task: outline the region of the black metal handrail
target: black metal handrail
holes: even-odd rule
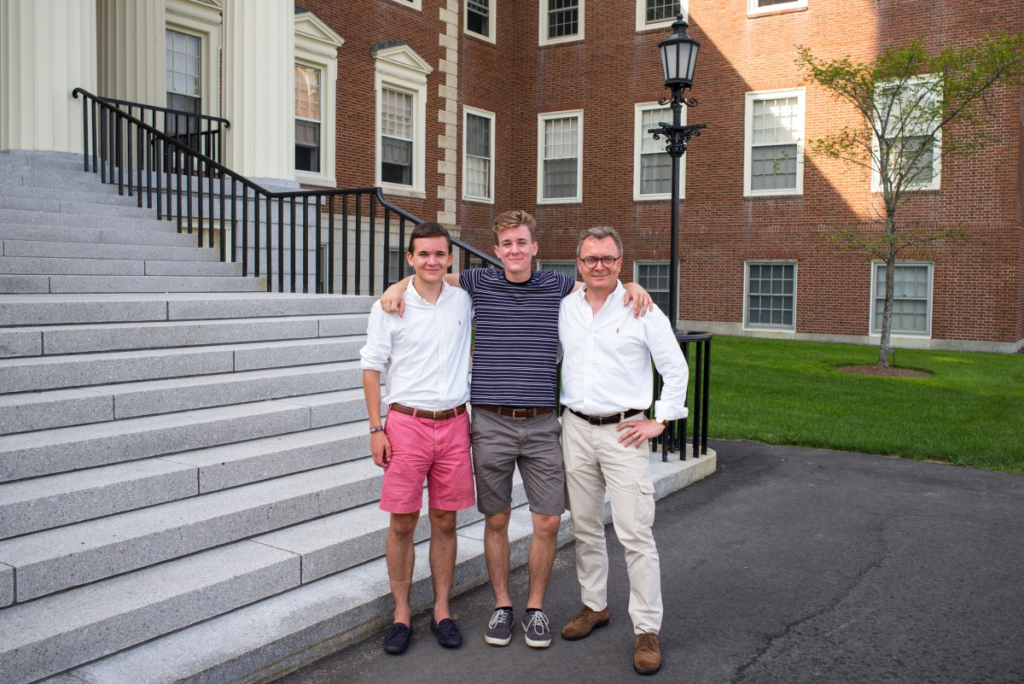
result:
[[[224,163],[223,149],[224,141],[223,129],[231,128],[229,120],[211,115],[199,114],[174,109],[110,98],[101,98],[105,101],[125,110],[128,115],[137,118],[145,123],[148,115],[149,125],[183,142],[190,147],[219,163]]]
[[[692,456],[697,457],[707,454],[708,416],[710,377],[710,364],[712,333],[697,331],[682,331],[676,330],[675,334],[688,364],[690,360],[690,345],[693,344],[695,353],[692,378],[693,396],[690,414],[692,418]],[[660,436],[651,441],[651,452],[656,452],[660,446],[662,453],[662,461],[668,461],[668,452],[679,452],[681,460],[685,456],[688,418],[672,421]],[[661,395],[662,379],[655,373],[655,396]],[[654,418],[652,405],[648,415]]]
[[[342,294],[375,294],[378,281],[384,290],[392,281],[388,260],[391,250],[392,216],[398,216],[398,277],[404,277],[407,268],[401,254],[408,224],[419,224],[419,218],[387,201],[380,188],[328,189],[273,192],[235,172],[213,158],[121,109],[117,104],[76,87],[72,94],[83,99],[84,170],[98,173],[103,183],[117,184],[119,193],[137,197],[138,207],[156,208],[158,219],[176,219],[178,233],[197,234],[198,247],[218,247],[221,261],[241,261],[243,276],[265,277],[267,291],[314,292],[334,293],[337,281]],[[456,247],[494,266],[497,260],[455,238]],[[336,256],[340,256],[341,274],[336,274]],[[336,245],[336,233],[340,233],[341,245]]]

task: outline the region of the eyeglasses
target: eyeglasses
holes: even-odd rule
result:
[[[618,260],[622,258],[621,256],[615,257],[610,256],[598,257],[588,256],[579,260],[589,268],[594,268],[599,261],[604,267],[609,268],[613,266]]]

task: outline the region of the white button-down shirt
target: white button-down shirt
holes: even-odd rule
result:
[[[469,384],[472,305],[468,293],[445,283],[436,305],[423,300],[411,282],[404,294],[405,306],[404,316],[384,313],[378,302],[373,305],[369,319],[366,344],[361,351],[361,365],[363,369],[380,371],[385,376],[386,392],[383,400],[388,404],[398,403],[409,407],[427,411],[447,410],[467,402],[470,394]]]
[[[585,287],[562,299],[559,322],[559,340],[563,350],[560,403],[578,412],[600,416],[650,407],[653,397],[652,358],[665,381],[660,400],[654,402],[656,419],[672,420],[688,416],[685,404],[689,368],[665,314],[657,307],[637,320],[631,306],[622,306],[625,291],[620,281],[596,314],[585,298]]]

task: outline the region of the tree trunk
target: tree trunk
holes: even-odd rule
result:
[[[877,367],[890,367],[889,358],[892,350],[891,345],[891,330],[894,299],[894,276],[897,252],[895,242],[895,219],[888,215],[886,225],[887,233],[890,239],[885,261],[885,296]]]

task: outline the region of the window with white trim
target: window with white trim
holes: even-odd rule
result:
[[[167,108],[196,115],[202,113],[202,39],[198,36],[169,28],[165,30],[165,52]],[[199,132],[199,120],[193,117],[177,116],[167,116],[166,127],[167,134],[173,136],[197,136]],[[200,150],[197,140],[188,143]]]
[[[583,111],[579,110],[572,112],[564,112],[540,114],[538,118],[538,203],[565,203],[582,201],[582,139]]]
[[[748,13],[753,14],[764,13],[787,9],[796,9],[808,7],[808,0],[748,0]]]
[[[539,41],[541,45],[545,45],[584,39],[585,0],[539,0],[540,17],[539,26],[540,30]]]
[[[634,200],[658,200],[671,198],[671,184],[672,160],[665,149],[665,137],[655,140],[649,130],[656,128],[660,122],[671,122],[672,118],[671,108],[654,103],[635,104],[634,167]],[[685,154],[680,162],[680,197],[684,197]],[[682,122],[685,126],[685,108],[684,107]]]
[[[405,43],[394,43],[386,47],[374,48],[377,96],[377,120],[375,180],[386,191],[398,195],[425,197],[425,164],[427,77],[434,69]]]
[[[547,260],[543,261],[538,261],[538,270],[543,271],[554,271],[568,276],[574,280],[577,280],[577,272],[575,260]]]
[[[634,281],[647,291],[656,305],[674,321],[674,317],[669,314],[670,282],[670,271],[669,262],[634,262]]]
[[[795,330],[796,278],[796,264],[791,262],[746,262],[745,277],[745,327],[790,330]]]
[[[464,107],[463,180],[463,199],[493,202],[494,114],[490,112]]]
[[[403,265],[403,249],[393,247],[388,249],[388,279],[390,283],[396,283],[404,277],[402,265]]]
[[[942,89],[940,80],[937,76],[925,75],[908,80],[903,86],[881,84],[877,86],[875,106],[879,117],[887,117],[885,128],[889,136],[890,146],[888,160],[890,179],[905,175],[909,180],[903,187],[914,190],[938,190],[941,184],[941,128],[937,127],[941,111]],[[878,139],[874,141],[875,155],[872,173],[872,191],[877,192],[881,191],[881,182],[877,166],[879,159]]]
[[[687,2],[678,0],[636,0],[636,30],[641,31],[658,28],[670,27],[680,12],[686,19],[687,13]]]
[[[295,64],[295,170],[319,174],[321,170],[321,109],[320,104],[321,70],[300,64]]]
[[[496,18],[496,0],[465,0],[465,32],[493,43],[496,42],[495,22]]]
[[[904,263],[895,264],[894,277],[894,295],[891,331],[894,334],[909,335],[930,335],[931,294],[932,290],[932,265],[928,263]],[[871,330],[872,334],[881,334],[885,297],[886,270],[884,262],[873,262],[872,295],[873,304]]]
[[[752,92],[746,93],[745,123],[744,196],[768,195],[802,195],[802,163],[804,128],[804,88],[787,90]]]
[[[418,10],[422,10],[422,0],[392,0],[401,5],[407,6],[413,9]]]

